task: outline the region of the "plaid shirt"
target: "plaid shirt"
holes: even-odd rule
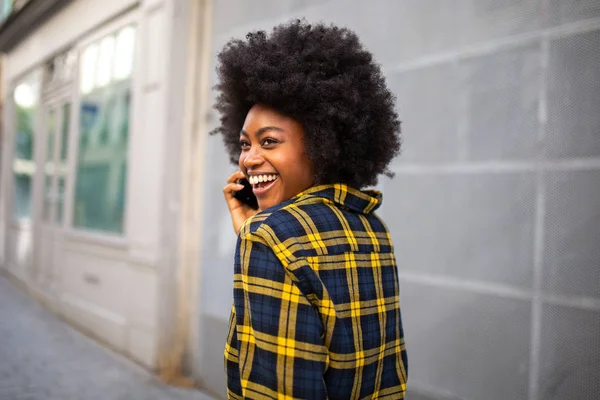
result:
[[[234,297],[225,352],[228,395],[230,399],[385,399],[404,399],[407,376],[407,361],[400,313],[398,277],[390,235],[384,224],[373,212],[381,203],[381,193],[374,191],[362,192],[341,184],[312,187],[293,198],[256,215],[244,223],[239,233],[235,256]]]

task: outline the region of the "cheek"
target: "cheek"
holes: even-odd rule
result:
[[[289,175],[293,178],[293,182],[295,186],[302,186],[301,190],[304,190],[306,185],[311,183],[313,178],[312,167],[310,163],[306,158],[306,157],[298,155],[289,161],[292,161],[288,163],[289,169],[288,167]]]
[[[296,155],[294,164],[297,171],[300,176],[304,182],[306,179],[312,179],[313,171],[312,164],[305,152],[300,153]]]

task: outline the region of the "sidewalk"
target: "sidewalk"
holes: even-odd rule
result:
[[[169,387],[130,361],[103,347],[65,324],[0,275],[0,400],[212,400],[208,396],[198,391]]]

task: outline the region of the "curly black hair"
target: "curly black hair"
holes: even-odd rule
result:
[[[320,23],[312,25],[303,20],[296,20],[275,27],[270,35],[263,30],[248,33],[245,40],[234,39],[228,42],[219,54],[217,71],[220,81],[215,87],[219,93],[214,108],[221,112],[220,123],[210,134],[222,134],[232,162],[236,164],[239,156],[239,134],[249,110],[256,104],[266,105],[299,121],[304,127],[307,156],[314,165],[316,184],[343,183],[358,189],[376,184],[379,173],[394,176],[388,168],[389,163],[400,151],[400,123],[395,108],[395,97],[388,89],[379,65],[373,59],[373,55],[364,49],[356,34],[348,29]]]

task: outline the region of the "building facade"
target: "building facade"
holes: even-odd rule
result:
[[[403,154],[391,166],[397,177],[378,183],[385,196],[380,214],[391,230],[398,262],[403,316],[409,361],[409,392],[412,399],[595,399],[600,388],[600,106],[600,8],[595,0],[454,1],[240,0],[35,0],[3,2],[0,47],[5,54],[2,68],[3,128],[0,190],[3,270],[48,306],[76,326],[176,384],[196,384],[224,398],[223,350],[232,298],[232,260],[236,240],[221,190],[235,166],[230,165],[220,138],[206,135],[219,118],[213,111],[216,54],[228,40],[296,18],[337,23],[355,30],[379,62],[396,97],[403,128]]]
[[[25,2],[3,1],[3,23],[0,29],[0,45],[4,53],[3,80],[2,200],[3,266],[6,273],[47,306],[84,331],[147,367],[175,376],[166,365],[178,365],[184,350],[180,344],[190,332],[180,327],[184,322],[175,305],[182,302],[176,294],[188,289],[178,290],[179,242],[186,237],[179,229],[181,182],[184,175],[181,150],[187,108],[198,98],[186,92],[190,11],[188,1],[144,0],[35,1]]]

